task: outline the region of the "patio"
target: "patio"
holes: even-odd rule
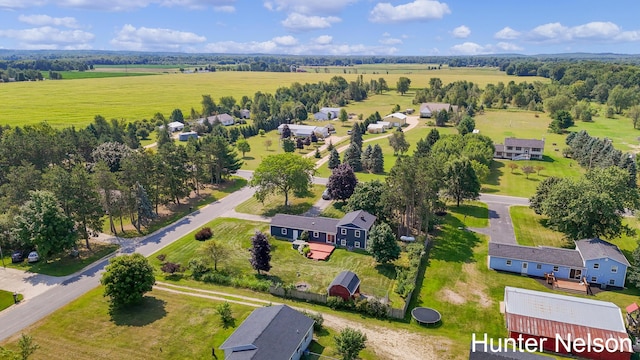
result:
[[[327,244],[310,242],[309,247],[311,251],[308,257],[314,260],[327,260],[334,250],[335,246]]]

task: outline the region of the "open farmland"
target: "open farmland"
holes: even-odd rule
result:
[[[179,73],[169,73],[151,76],[80,79],[69,81],[19,82],[0,85],[0,99],[3,104],[11,104],[0,108],[0,124],[18,125],[33,124],[46,120],[55,127],[72,126],[86,126],[97,113],[108,119],[113,118],[132,120],[151,118],[157,111],[169,116],[173,109],[180,108],[186,115],[193,106],[198,111],[201,107],[200,102],[202,94],[210,94],[216,102],[221,96],[233,96],[238,100],[245,95],[252,98],[256,91],[274,93],[277,88],[290,85],[295,82],[312,83],[329,80],[337,74],[352,82],[362,74],[364,82],[383,77],[392,89],[400,76],[410,77],[412,88],[422,88],[428,86],[429,78],[438,77],[445,83],[464,80],[471,81],[483,87],[489,83],[506,82],[517,79],[495,69],[447,69],[414,72],[410,74],[375,71],[379,74],[332,73],[316,72],[298,73],[245,72]],[[412,97],[405,95],[401,100],[396,98],[383,101],[379,110],[390,109],[389,104],[399,103],[404,107],[411,103]],[[368,111],[367,102],[353,105],[353,112],[367,115],[375,111]]]

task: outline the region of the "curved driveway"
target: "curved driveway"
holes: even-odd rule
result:
[[[511,218],[509,211],[509,206],[529,206],[529,199],[525,198],[500,195],[485,194],[481,194],[479,200],[487,204],[489,215],[489,228],[469,228],[470,230],[490,236],[490,241],[512,244],[517,244]]]

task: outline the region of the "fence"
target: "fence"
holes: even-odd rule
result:
[[[294,289],[287,289],[282,287],[270,286],[269,292],[273,295],[286,298],[291,298],[319,303],[326,304],[327,302],[327,295],[301,291]]]

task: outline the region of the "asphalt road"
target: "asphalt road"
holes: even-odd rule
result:
[[[481,194],[479,201],[484,202],[488,205],[489,219],[489,229],[471,229],[474,231],[485,234],[490,236],[490,241],[501,243],[513,244],[517,244],[511,218],[509,211],[509,206],[529,206],[529,199],[525,198],[499,195],[485,194]]]

